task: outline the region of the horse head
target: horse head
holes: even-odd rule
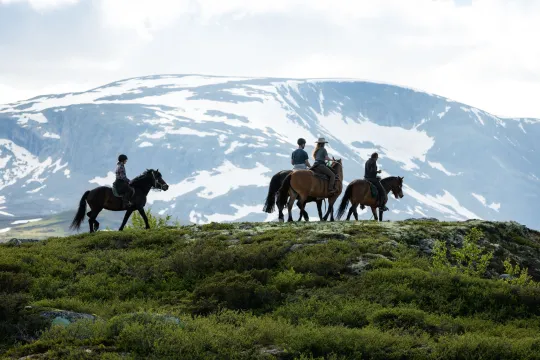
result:
[[[404,197],[402,188],[403,184],[403,181],[404,177],[398,177],[400,176],[393,178],[394,181],[392,181],[391,186],[391,190],[393,194],[396,199],[402,198]]]
[[[149,170],[152,175],[153,185],[152,187],[159,190],[167,191],[169,187],[169,186],[162,177],[162,175],[159,171],[159,169],[155,170]]]
[[[138,185],[143,187],[148,186],[159,190],[168,191],[169,185],[163,180],[162,175],[159,171],[159,169],[155,170],[151,169],[146,169],[146,171],[142,174],[131,181],[131,186],[137,187]]]

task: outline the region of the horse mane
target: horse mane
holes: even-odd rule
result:
[[[148,169],[145,171],[140,175],[131,180],[131,184],[134,185],[138,185],[136,184],[147,178],[148,174],[154,171],[153,169]]]

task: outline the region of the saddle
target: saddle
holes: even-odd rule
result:
[[[369,183],[372,197],[377,198],[378,196],[378,190],[376,186],[372,181],[373,180],[365,179],[363,180],[366,181]],[[380,179],[379,177],[376,179]]]
[[[115,197],[122,198],[123,196],[124,195],[120,195],[117,190],[115,186],[112,186],[112,192]]]
[[[314,177],[316,177],[326,181],[329,181],[329,177],[326,175],[318,172],[314,170],[317,166],[324,166],[322,165],[317,165],[309,168],[307,170],[311,171],[313,173]],[[338,181],[339,177],[335,171],[331,168],[329,166],[329,168],[335,175],[336,181]]]
[[[119,198],[123,198],[124,193],[119,193],[117,187],[117,181],[115,181],[112,186],[112,192],[115,197]]]

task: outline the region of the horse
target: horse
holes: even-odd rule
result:
[[[264,212],[268,213],[272,213],[276,205],[276,200],[278,196],[278,191],[287,175],[293,172],[293,170],[282,170],[274,175],[271,179],[268,192],[263,209]],[[314,201],[316,202],[319,216],[320,221],[323,217],[322,212],[322,199],[321,199],[311,197],[307,199],[307,203]],[[279,216],[278,218],[280,222],[283,222],[284,218],[283,212],[284,204],[279,204],[282,206],[278,206]],[[298,221],[300,221],[303,215],[305,221],[309,221],[309,216],[305,209],[300,211],[300,216]],[[299,207],[299,200],[296,205]]]
[[[168,184],[164,181],[159,170],[148,169],[130,182],[130,185],[134,188],[135,192],[131,200],[132,205],[128,208],[124,206],[122,198],[114,195],[111,187],[103,186],[97,187],[84,193],[80,201],[78,210],[69,229],[78,230],[85,216],[87,202],[90,207],[91,211],[87,213],[90,230],[91,234],[99,229],[99,223],[96,219],[99,213],[104,209],[112,211],[126,211],[124,218],[119,230],[122,231],[133,211],[137,209],[145,223],[146,229],[150,228],[146,214],[144,209],[149,191],[153,188],[165,191],[169,188]]]
[[[283,206],[287,201],[288,196],[290,197],[288,203],[288,222],[293,221],[291,214],[292,207],[297,197],[300,197],[299,206],[302,212],[309,197],[320,198],[328,198],[329,206],[325,215],[320,221],[327,221],[329,214],[334,222],[333,209],[333,205],[341,193],[343,188],[343,168],[341,159],[337,160],[333,159],[332,170],[337,173],[336,180],[336,191],[333,195],[329,195],[328,185],[329,185],[328,179],[322,178],[320,174],[316,174],[311,170],[297,170],[286,176],[280,189],[277,202],[278,206]]]
[[[368,180],[360,179],[354,180],[347,186],[336,216],[338,220],[342,217],[350,202],[351,206],[346,220],[350,220],[351,214],[354,214],[355,219],[358,220],[357,206],[360,205],[361,210],[365,208],[365,206],[370,206],[374,217],[374,221],[383,220],[383,211],[379,209],[379,218],[376,213],[377,203],[377,197],[372,196],[371,189],[372,184]],[[403,198],[403,194],[402,187],[404,177],[395,177],[393,176],[382,179],[381,183],[387,194],[391,191],[396,199]],[[383,205],[387,204],[387,196],[385,202]]]

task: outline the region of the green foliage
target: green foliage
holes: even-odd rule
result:
[[[517,279],[508,282],[481,278],[489,263],[478,245],[481,234],[471,229],[464,242],[464,249],[436,248],[434,262],[442,271],[433,272],[430,260],[407,245],[425,237],[447,239],[463,232],[463,225],[423,223],[360,225],[345,223],[273,224],[209,224],[201,226],[169,227],[166,219],[152,231],[98,232],[19,246],[0,246],[0,358],[17,359],[30,355],[42,359],[131,359],[150,358],[223,359],[423,359],[472,358],[537,359],[540,340],[540,290],[524,270],[507,262],[506,271]],[[99,318],[94,321],[80,320],[65,326],[50,326],[39,314],[44,307],[93,314]],[[492,233],[486,230],[486,238],[493,243]]]
[[[172,216],[168,214],[164,217],[155,215],[152,214],[151,208],[148,208],[145,212],[147,216],[150,229],[159,229],[168,227],[173,225],[168,223]],[[127,224],[125,229],[129,229],[142,230],[146,228],[144,220],[137,210],[131,214],[131,225]],[[178,222],[174,225],[179,225]]]
[[[483,235],[482,231],[476,228],[472,228],[468,234],[464,238],[462,248],[456,248],[451,244],[448,257],[447,252],[446,242],[436,241],[433,250],[433,267],[438,270],[443,270],[455,274],[460,273],[471,276],[476,276],[480,277],[485,275],[489,264],[493,256],[493,252],[486,252],[479,246],[479,242]]]
[[[526,268],[521,269],[518,263],[513,267],[509,259],[506,259],[504,262],[505,273],[511,276],[503,280],[514,285],[525,286],[539,287],[540,283],[534,281],[531,276],[530,277]]]

